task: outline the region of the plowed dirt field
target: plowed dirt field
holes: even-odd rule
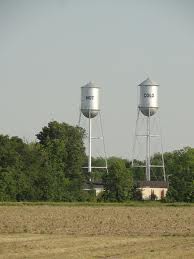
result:
[[[100,207],[70,206],[53,206],[46,205],[42,206],[0,206],[0,258],[82,258],[86,259],[91,258],[175,258],[194,258],[194,207],[137,207],[107,206]]]

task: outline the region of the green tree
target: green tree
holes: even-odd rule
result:
[[[82,189],[82,185],[84,178],[81,168],[85,157],[85,150],[83,144],[84,131],[80,128],[71,126],[65,123],[51,122],[46,126],[42,130],[37,136],[39,143],[24,143],[23,140],[17,137],[12,137],[0,135],[0,200],[33,201],[41,200],[68,201],[81,200],[85,199]]]
[[[72,201],[81,199],[82,189],[84,178],[82,171],[82,165],[84,161],[85,155],[85,149],[83,143],[84,131],[80,128],[71,126],[65,123],[60,123],[53,121],[48,124],[48,126],[43,128],[41,132],[37,136],[38,140],[44,151],[47,155],[47,162],[50,173],[51,172],[53,181],[52,196],[52,200],[68,200]]]
[[[52,176],[48,166],[47,156],[45,152],[38,143],[30,143],[27,147],[26,153],[23,157],[23,161],[24,167],[22,172],[23,176],[23,177],[19,176],[21,177],[17,180],[18,188],[18,192],[20,189],[20,191],[17,196],[18,201],[19,200],[38,200],[42,201],[51,199],[52,187]]]
[[[194,149],[190,148],[191,147],[186,147],[186,148],[172,152],[172,153],[165,153],[166,169],[167,175],[169,175],[169,190],[168,190],[166,199],[169,201],[176,201],[193,202],[194,200],[194,190],[193,186],[194,176]]]
[[[18,182],[21,181],[25,182],[24,177],[22,173],[23,168],[24,170],[23,157],[26,151],[27,145],[20,138],[16,137],[12,137],[0,135],[0,183],[0,199],[3,200],[17,200],[17,196],[19,191],[18,188]],[[24,185],[26,186],[26,182]]]
[[[130,170],[126,168],[125,163],[122,159],[119,159],[111,158],[110,163],[109,169],[109,173],[104,176],[104,181],[105,191],[102,197],[104,200],[109,201],[125,201],[130,199],[132,194],[132,175]]]
[[[15,201],[16,199],[16,185],[14,179],[14,172],[10,170],[5,169],[1,169],[0,172],[0,201]]]

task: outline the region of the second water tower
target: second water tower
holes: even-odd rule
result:
[[[146,171],[146,180],[149,181],[151,180],[151,168],[161,168],[164,181],[166,181],[165,168],[164,164],[163,149],[160,128],[159,116],[156,116],[158,112],[159,107],[158,102],[158,90],[159,84],[148,78],[139,84],[139,101],[137,115],[135,134],[133,149],[133,153],[132,164],[133,167],[145,167]],[[153,153],[153,138],[159,140],[159,150],[158,155],[161,154],[161,159],[160,163],[156,164],[151,164],[151,153]],[[138,158],[137,160],[137,155],[143,150],[145,150],[145,164],[142,162],[137,164]],[[138,143],[142,143],[138,150],[136,150]],[[142,139],[146,141],[141,142]]]

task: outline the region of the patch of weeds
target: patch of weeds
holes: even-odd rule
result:
[[[24,226],[23,232],[26,233],[28,232],[27,226]]]

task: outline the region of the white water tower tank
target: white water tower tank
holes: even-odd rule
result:
[[[89,82],[89,83],[81,87],[81,111],[84,116],[88,118],[93,118],[97,115],[100,110],[99,105],[99,94],[100,88],[93,83],[94,82]]]
[[[155,114],[157,111],[159,107],[158,104],[158,88],[159,84],[158,84],[155,82],[154,82],[148,78],[147,79],[140,84],[139,83],[140,89],[140,98],[139,107],[143,115],[147,116],[151,116]]]

